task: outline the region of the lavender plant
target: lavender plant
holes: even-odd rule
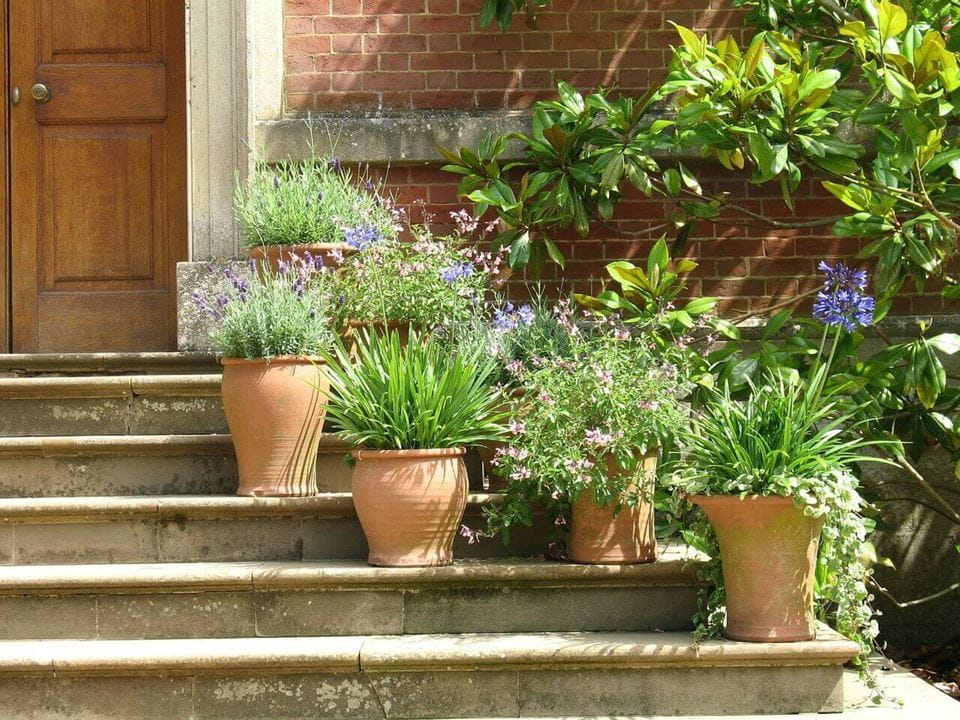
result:
[[[211,336],[218,351],[225,357],[252,359],[269,359],[285,356],[317,356],[331,347],[335,337],[331,329],[329,280],[331,276],[323,267],[322,260],[307,253],[281,263],[278,272],[273,272],[266,263],[259,265],[251,259],[246,272],[239,274],[229,267],[210,266],[210,274],[221,273],[227,282],[225,291],[210,294],[197,291],[193,297],[196,307],[214,320]]]
[[[544,504],[563,524],[566,504],[589,491],[600,504],[617,506],[637,501],[638,475],[643,470],[639,461],[648,451],[658,448],[684,420],[680,399],[688,392],[683,373],[674,365],[664,362],[649,338],[602,331],[588,336],[571,331],[571,357],[536,357],[516,370],[518,381],[525,392],[522,399],[515,400],[508,445],[498,450],[493,462],[508,483],[503,505],[488,509],[488,532],[508,538],[513,526],[531,524],[533,504]],[[607,456],[612,456],[623,472],[611,476],[607,470]]]
[[[346,259],[337,276],[337,315],[342,324],[413,325],[424,330],[466,322],[481,309],[487,289],[494,284],[501,260],[498,256],[482,252],[459,232],[439,238],[424,227],[412,227],[413,240],[409,242],[390,236],[370,234],[352,237],[347,240],[358,252]]]
[[[362,243],[395,236],[399,229],[400,214],[381,186],[362,173],[356,177],[337,161],[312,156],[303,162],[282,162],[276,165],[259,164],[244,182],[238,181],[235,192],[235,213],[249,247],[268,245],[349,243],[355,247]]]

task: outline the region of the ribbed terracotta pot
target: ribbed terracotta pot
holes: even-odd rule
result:
[[[239,473],[238,495],[255,496],[309,496],[317,493],[316,474],[317,453],[325,414],[329,382],[322,361],[305,358],[283,357],[266,360],[223,359],[222,395],[225,413],[236,453]]]
[[[807,516],[789,497],[733,496],[711,496],[697,495],[690,498],[705,511],[718,538],[727,602],[726,636],[735,640],[758,642],[788,642],[810,640],[815,637],[814,596],[814,577],[819,541],[824,519]]]
[[[642,459],[643,470],[649,479],[637,505],[632,507],[625,503],[621,504],[620,512],[615,514],[615,504],[603,506],[598,504],[591,489],[586,489],[572,505],[570,534],[568,542],[568,554],[571,561],[586,564],[637,564],[655,561],[657,552],[652,494],[658,454],[652,452]],[[608,473],[622,472],[612,457],[607,457]]]
[[[354,450],[353,455],[356,461],[352,484],[354,504],[369,547],[368,561],[371,565],[392,567],[449,565],[453,559],[453,544],[460,527],[468,496],[468,481],[463,448],[415,450]]]
[[[308,251],[312,257],[323,257],[324,267],[340,267],[340,259],[356,251],[351,246],[341,243],[321,243],[319,244],[304,244],[255,246],[248,249],[248,257],[259,262],[266,260],[267,264],[273,272],[278,272],[280,260],[289,263],[294,255],[303,258]]]

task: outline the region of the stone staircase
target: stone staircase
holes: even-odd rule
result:
[[[545,561],[544,523],[515,534],[507,548],[498,541],[458,542],[456,564],[446,568],[380,569],[365,565],[365,543],[351,501],[343,444],[325,436],[318,477],[322,494],[311,498],[236,498],[236,470],[218,396],[219,370],[210,355],[161,354],[0,356],[0,717],[141,719],[414,718],[762,714],[842,710],[842,665],[856,648],[825,628],[816,641],[781,646],[715,641],[692,643],[690,617],[696,606],[697,562],[681,548],[664,548],[658,563],[636,566],[584,566]],[[466,524],[479,524],[483,506],[499,499],[478,489],[469,502]]]

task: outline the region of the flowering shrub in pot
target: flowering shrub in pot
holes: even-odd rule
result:
[[[370,329],[359,330],[352,354],[340,343],[328,357],[330,384],[329,414],[345,439],[358,447],[352,454],[355,464],[352,489],[355,507],[369,545],[369,563],[378,566],[438,566],[452,563],[454,542],[466,504],[468,488],[467,470],[463,460],[465,448],[503,435],[501,398],[491,382],[494,365],[484,355],[452,352],[438,340],[411,327],[409,341],[405,343],[398,332],[380,333]]]
[[[341,325],[349,331],[365,326],[404,331],[410,326],[427,331],[468,321],[476,315],[485,298],[486,291],[494,282],[500,263],[499,256],[482,252],[458,232],[438,238],[425,227],[412,227],[412,241],[374,234],[347,238],[356,253],[345,260],[338,277],[337,312]]]
[[[321,259],[294,256],[291,262],[281,261],[278,272],[250,260],[250,272],[243,277],[226,268],[231,291],[209,298],[197,293],[195,303],[214,317],[218,325],[211,335],[223,359],[222,393],[225,413],[237,456],[240,495],[277,496],[302,496],[316,494],[316,460],[325,413],[327,381],[321,354],[327,351],[336,337],[330,328],[328,292]]]
[[[503,505],[488,511],[488,530],[508,537],[511,527],[531,524],[534,505],[545,505],[562,527],[569,520],[568,555],[575,562],[628,564],[653,561],[656,556],[652,495],[658,449],[666,436],[684,421],[679,399],[687,390],[675,365],[666,363],[645,336],[634,336],[623,327],[615,331],[603,327],[588,335],[575,334],[572,357],[532,358],[530,365],[517,370],[525,392],[524,401],[516,405],[507,446],[498,450],[494,462],[508,481]]]
[[[359,237],[394,237],[398,231],[399,211],[394,208],[390,198],[382,194],[380,187],[363,175],[356,178],[336,160],[312,156],[302,162],[282,162],[276,165],[259,164],[245,181],[237,183],[235,194],[235,212],[248,246],[250,257],[256,260],[266,260],[275,272],[281,259],[289,263],[292,252],[301,256],[307,250],[329,267],[341,264],[344,256],[352,251],[350,241]]]

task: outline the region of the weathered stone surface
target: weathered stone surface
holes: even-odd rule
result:
[[[158,397],[135,396],[130,405],[127,418],[127,432],[134,434],[188,434],[227,433],[228,429],[220,397]]]
[[[297,636],[398,634],[403,632],[403,597],[400,591],[363,591],[351,590],[339,591],[331,588],[324,592],[317,591],[257,592],[256,597],[257,634],[261,636]]]
[[[434,672],[387,673],[373,672],[367,674],[381,702],[385,717],[409,719],[424,718],[484,718],[517,717],[520,709],[518,701],[518,673],[507,671],[464,672],[439,670]],[[575,704],[567,708],[567,715],[577,714]]]
[[[405,594],[404,613],[404,632],[412,634],[422,633],[521,632],[576,630],[591,631],[642,630],[681,630],[691,627],[691,619],[697,607],[696,588],[689,586],[684,588],[672,587],[608,588],[475,588],[414,590]]]
[[[335,718],[364,720],[383,718],[375,693],[366,678],[356,674],[284,674],[280,675],[260,675],[240,677],[197,678],[195,690],[195,720],[231,720],[261,718],[265,720],[302,720],[318,718]]]
[[[313,519],[302,521],[303,543],[303,559],[310,560],[366,558],[368,550],[366,541],[358,520],[354,517],[347,518]]]
[[[237,476],[235,459],[230,455],[184,456],[135,456],[57,457],[30,457],[12,458],[0,457],[0,495],[8,497],[117,495],[141,495],[218,493],[227,494],[236,492]]]
[[[89,595],[45,596],[0,596],[0,640],[17,640],[34,638],[53,639],[95,639],[98,633],[97,622],[97,598]]]
[[[97,598],[99,637],[103,639],[152,639],[186,637],[192,638],[213,637],[239,637],[256,635],[254,600],[252,593],[230,592],[199,592],[201,593],[128,594],[101,595]]]
[[[14,564],[51,564],[81,562],[88,563],[133,562],[151,562],[160,559],[155,522],[147,520],[132,520],[123,522],[95,523],[74,523],[35,525],[26,524],[14,526]]]
[[[579,670],[573,682],[570,672],[545,670],[520,673],[519,683],[519,709],[521,716],[538,717],[642,715],[692,715],[708,713],[712,715],[789,713],[798,712],[840,712],[843,707],[842,687],[843,673],[841,666],[809,667],[693,668],[688,667],[629,669],[610,668]]]
[[[303,542],[301,532],[301,521],[297,518],[246,517],[233,519],[227,522],[220,520],[198,520],[161,522],[158,529],[159,559],[165,562],[182,562],[236,560],[297,560],[303,557]]]
[[[0,398],[0,436],[28,436],[90,434],[124,434],[127,430],[127,416],[128,402],[126,398],[101,397],[97,398],[36,398],[20,399]]]
[[[42,712],[34,717],[45,720],[100,720],[104,718],[113,718],[127,720],[155,720],[159,718],[190,718],[193,705],[193,680],[188,677],[140,677],[136,678],[118,677],[61,677],[43,682]],[[0,678],[0,687],[8,681]]]
[[[14,556],[14,531],[13,526],[7,525],[0,525],[0,565],[12,564]]]

